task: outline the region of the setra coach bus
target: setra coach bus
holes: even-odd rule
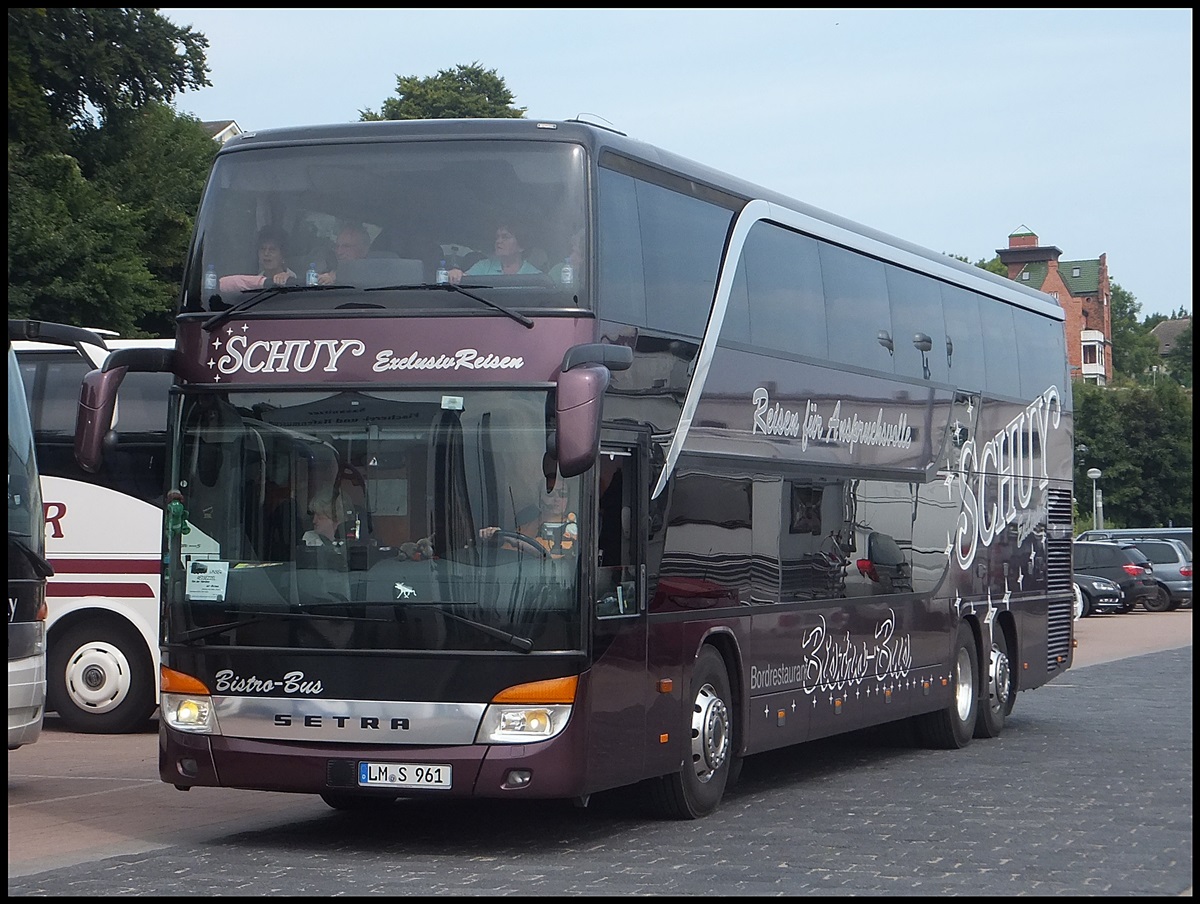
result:
[[[574,799],[638,783],[662,816],[697,819],[716,808],[747,755],[859,728],[907,719],[924,745],[951,749],[1001,733],[1019,691],[1039,688],[1072,665],[1072,418],[1062,310],[1053,298],[603,128],[575,121],[453,120],[355,123],[246,133],[220,149],[198,213],[172,350],[117,350],[84,379],[75,452],[85,469],[101,469],[114,390],[127,372],[171,372],[162,602],[160,778],[182,789],[211,786],[319,794],[333,808],[377,807],[407,796]]]

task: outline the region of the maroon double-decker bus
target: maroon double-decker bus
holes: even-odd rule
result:
[[[923,744],[950,749],[1000,734],[1018,692],[1042,686],[1071,665],[1072,416],[1061,307],[1047,295],[584,122],[460,120],[355,123],[246,133],[220,150],[198,215],[172,350],[118,350],[84,380],[76,451],[84,468],[100,469],[115,387],[128,370],[173,373],[163,574],[160,775],[168,784],[315,793],[337,808],[380,806],[408,796],[575,799],[642,782],[663,815],[692,819],[712,812],[748,754],[887,722],[910,719]]]

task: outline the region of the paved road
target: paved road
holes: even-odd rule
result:
[[[915,749],[875,732],[812,743],[747,759],[741,781],[714,815],[696,822],[662,822],[641,817],[627,795],[598,796],[586,811],[555,803],[401,802],[387,817],[340,814],[311,798],[204,788],[181,794],[156,779],[156,735],[86,736],[60,731],[51,719],[40,741],[9,755],[9,894],[26,896],[191,894],[726,895],[1190,895],[1192,882],[1192,611],[1154,614],[1139,611],[1123,616],[1095,616],[1077,624],[1076,669],[1040,690],[1021,695],[1003,737],[950,753]]]

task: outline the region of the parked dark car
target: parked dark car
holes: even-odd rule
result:
[[[1098,613],[1116,613],[1125,611],[1122,590],[1115,582],[1100,576],[1075,573],[1073,577],[1075,587],[1080,595],[1079,607],[1081,611],[1079,617],[1085,617]]]
[[[1152,564],[1158,593],[1152,604],[1143,603],[1149,611],[1166,611],[1192,604],[1192,556],[1189,548],[1179,540],[1167,539],[1138,539],[1129,541],[1145,554]]]
[[[1092,575],[1107,578],[1117,584],[1122,592],[1121,613],[1130,611],[1139,603],[1149,602],[1148,609],[1154,605],[1158,592],[1150,561],[1135,545],[1126,542],[1089,541],[1085,542],[1075,541],[1074,546],[1074,573]]]

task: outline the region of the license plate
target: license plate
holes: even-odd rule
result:
[[[359,787],[372,787],[450,789],[452,785],[452,768],[450,764],[386,763],[359,762]]]

